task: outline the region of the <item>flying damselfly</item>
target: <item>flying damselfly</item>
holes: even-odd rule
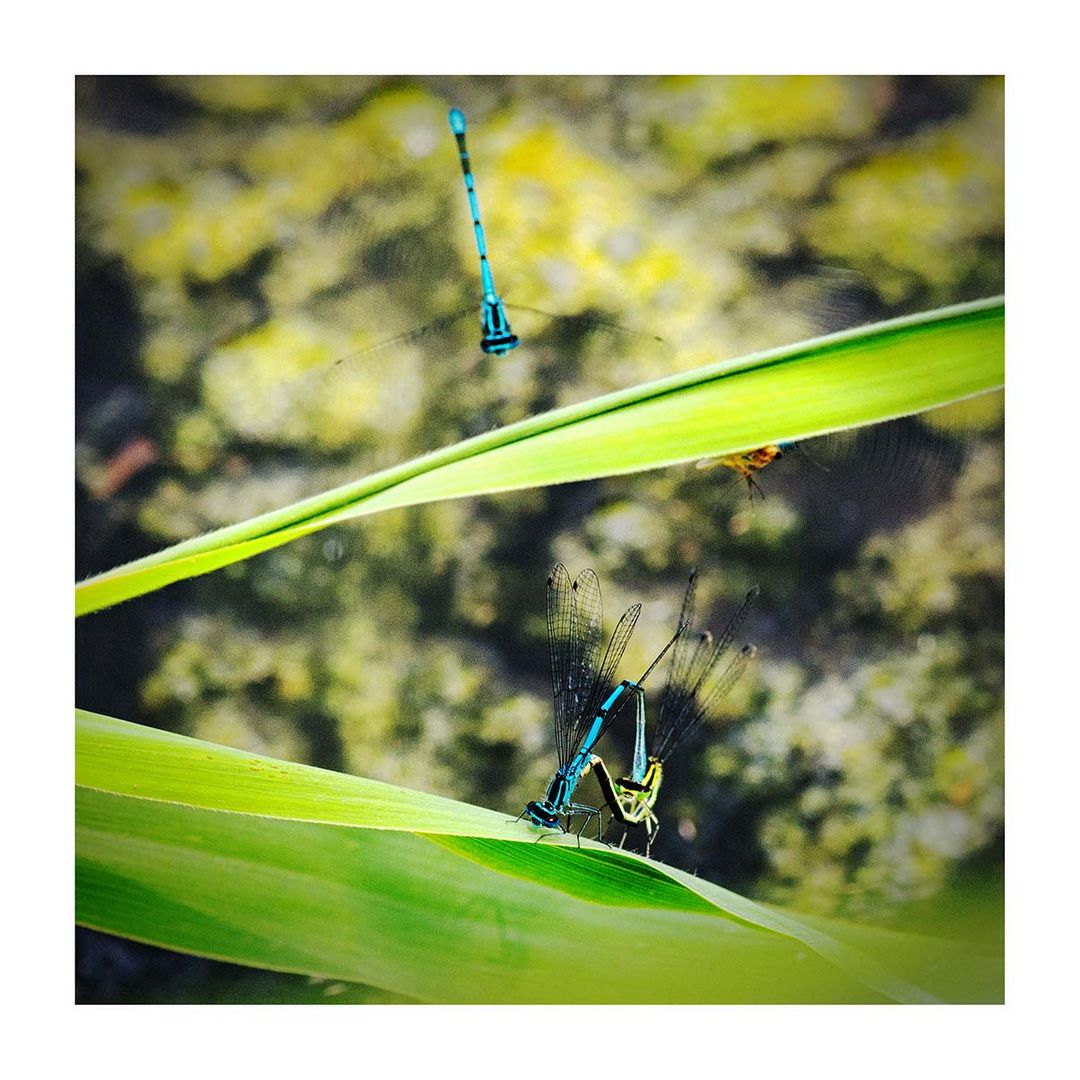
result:
[[[316,441],[334,450],[354,445],[354,431],[407,431],[429,393],[438,404],[435,412],[448,439],[474,434],[571,401],[579,379],[589,394],[616,388],[618,364],[640,364],[642,372],[661,373],[670,365],[671,349],[660,337],[621,325],[598,308],[559,314],[504,301],[496,290],[466,137],[467,125],[462,110],[449,111],[449,124],[457,144],[480,266],[479,287],[457,268],[444,217],[430,218],[430,227],[393,229],[378,240],[344,246],[354,252],[361,291],[358,302],[344,284],[312,296],[303,318],[253,332],[215,350],[204,367],[205,393],[240,436],[253,443],[298,443],[310,428]],[[418,308],[430,316],[425,323],[366,344],[371,324],[408,326],[404,316]],[[463,330],[476,315],[479,291],[480,340]],[[379,217],[361,201],[351,212],[365,221]],[[462,380],[469,373],[481,374],[481,380]],[[489,357],[500,362],[484,368]]]
[[[693,622],[697,575],[692,571],[684,597],[667,680],[652,737],[647,736],[643,695],[639,695],[632,771],[629,777],[614,778],[599,755],[592,754],[590,762],[613,818],[625,826],[623,843],[630,828],[645,825],[647,855],[660,828],[655,808],[667,759],[703,721],[715,722],[721,715],[721,704],[757,651],[753,645],[745,645],[732,656],[729,651],[760,589],[756,586],[748,593],[717,639],[708,629],[694,636],[689,629]]]
[[[620,618],[601,663],[600,654],[603,633],[601,591],[594,571],[584,569],[573,582],[563,564],[556,564],[547,581],[547,616],[554,712],[554,730],[558,767],[543,798],[529,802],[520,816],[539,827],[566,831],[575,815],[585,818],[577,831],[578,839],[592,818],[597,820],[597,839],[602,839],[601,810],[572,800],[576,785],[590,771],[593,747],[632,697],[641,700],[645,680],[686,629],[682,625],[638,680],[624,680],[613,686],[614,675],[640,615],[641,604],[632,605]]]
[[[464,179],[480,266],[481,284],[480,320],[481,336],[478,348],[485,354],[502,357],[518,347],[522,341],[512,330],[506,308],[526,317],[531,327],[554,326],[562,337],[579,337],[596,331],[636,346],[648,346],[654,351],[670,352],[668,346],[660,337],[622,326],[596,313],[556,314],[536,308],[505,302],[496,292],[476,191],[476,184],[466,143],[467,123],[463,111],[455,107],[448,114],[449,125],[457,143],[459,158]],[[411,345],[426,337],[436,337],[475,312],[475,307],[468,307],[454,312],[337,361],[339,365],[355,365],[385,352]]]

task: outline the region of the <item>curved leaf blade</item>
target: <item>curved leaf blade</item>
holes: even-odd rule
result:
[[[76,615],[86,614],[249,557],[325,527],[366,514],[428,502],[636,472],[892,419],[1000,388],[1004,381],[1003,341],[1004,303],[999,297],[851,330],[680,374],[544,414],[468,440],[265,515],[197,537],[80,583],[76,588]]]
[[[503,814],[324,770],[289,764],[84,712],[77,712],[77,919],[84,925],[172,948],[255,966],[364,982],[423,1000],[485,1002],[925,1001],[948,1000],[996,1000],[998,963],[980,957],[964,975],[961,947],[906,935],[890,935],[887,965],[876,956],[876,930],[859,927],[857,941],[841,927],[769,908],[639,856],[557,836],[537,845],[535,830]],[[952,961],[951,982],[935,972],[934,957]]]

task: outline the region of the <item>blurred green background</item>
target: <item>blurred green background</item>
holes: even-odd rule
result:
[[[431,77],[85,77],[77,80],[77,573],[80,577],[534,412],[678,370],[870,321],[1003,291],[1003,80],[990,77]],[[632,601],[645,606],[625,667],[639,671],[673,629],[688,568],[698,566],[703,620],[715,627],[752,583],[764,590],[745,633],[762,652],[730,699],[731,721],[684,748],[667,768],[655,856],[751,896],[812,912],[997,942],[1003,841],[1003,513],[1001,403],[997,395],[850,439],[816,440],[760,473],[762,501],[723,470],[679,469],[383,513],[77,622],[77,703],[84,708],[517,813],[543,790],[554,766],[544,613],[545,576],[554,560],[599,573],[610,625]],[[79,931],[76,992],[80,1000],[364,1000],[369,992],[251,973]],[[495,280],[504,298],[557,316],[509,312],[524,345],[501,362],[481,357],[475,316],[336,366],[333,361],[479,303],[478,266],[447,107],[463,107]],[[629,766],[628,731],[613,734],[605,758]],[[601,802],[591,779],[580,795]]]

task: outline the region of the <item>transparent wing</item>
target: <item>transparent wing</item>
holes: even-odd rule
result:
[[[755,585],[748,592],[739,606],[729,620],[716,643],[716,649],[720,654],[727,650],[734,640],[745,621],[751,606],[760,595],[760,587]]]
[[[817,449],[834,463],[832,469],[857,463],[893,484],[910,484],[917,487],[940,486],[947,482],[961,470],[966,460],[966,445],[962,438],[950,436],[947,432],[935,431],[916,418],[904,418],[851,432],[839,433],[810,441],[809,450]]]
[[[699,635],[676,679],[673,671],[662,699],[650,755],[663,762],[685,738],[707,718],[715,718],[720,703],[740,676],[756,651],[753,646],[746,646],[732,658],[726,660],[730,647],[747,616],[750,607],[759,594],[759,587],[754,587],[748,593],[719,636],[715,638],[707,631]]]
[[[311,374],[311,378],[333,379],[346,377],[351,373],[384,362],[388,362],[405,350],[415,345],[431,340],[470,317],[478,321],[478,304],[435,319],[428,323],[337,359],[325,368]]]
[[[590,713],[587,704],[598,682],[597,668],[602,638],[602,600],[598,579],[591,569],[583,570],[573,582],[563,564],[556,564],[548,579],[547,606],[550,660],[554,703],[555,745],[560,766],[566,764],[576,750],[595,713]]]
[[[362,322],[351,320],[315,320],[306,315],[279,319],[219,346],[207,358],[200,373],[205,401],[242,442],[263,446],[303,447],[332,452],[351,448],[364,440],[383,443],[403,437],[423,414],[421,407],[427,389],[461,380],[469,365],[480,363],[478,306],[460,309],[358,350],[349,348],[373,339]]]
[[[404,431],[421,416],[420,403],[430,394],[446,405],[444,438],[452,441],[551,408],[664,374],[671,366],[656,338],[590,315],[550,316],[533,311],[511,313],[512,328],[522,343],[503,357],[486,356],[481,349],[480,292],[473,303],[456,296],[454,310],[350,352],[348,345],[378,323],[378,309],[358,322],[354,313],[286,321],[249,333],[216,349],[203,369],[204,391],[214,409],[245,443],[291,446],[301,444],[334,451],[351,447],[359,434]]]
[[[504,301],[504,305],[511,316],[522,315],[538,317],[547,322],[548,327],[555,331],[561,336],[582,338],[593,334],[597,339],[611,343],[621,343],[628,351],[640,351],[649,356],[673,358],[675,349],[661,336],[620,323],[596,311],[585,311],[575,314],[558,314],[536,308]],[[536,328],[535,320],[530,320],[524,328]]]
[[[624,613],[611,637],[603,661],[574,722],[571,740],[572,749],[576,749],[587,733],[601,706],[614,688],[614,675],[632,635],[641,611],[641,604],[635,604]],[[608,715],[603,731],[610,723],[619,709]]]
[[[568,761],[569,731],[574,705],[574,692],[572,682],[573,587],[568,573],[562,564],[556,564],[548,578],[547,587],[547,614],[551,679],[553,695],[555,744],[560,765]]]
[[[665,699],[674,693],[678,687],[687,685],[689,681],[688,669],[694,664],[697,655],[701,650],[701,640],[688,632],[681,635],[674,648],[669,668],[668,676],[663,695]],[[695,568],[690,574],[679,617],[679,625],[692,630],[694,620],[697,578],[697,573]]]
[[[597,680],[595,696],[591,698],[583,713],[573,746],[577,750],[585,734],[592,726],[592,722],[613,687],[615,670],[619,662],[617,658],[609,663],[607,657]],[[625,613],[611,638],[608,653],[614,645],[621,659],[642,606],[636,604]],[[686,622],[680,624],[669,642],[661,649],[642,675],[635,681],[641,688],[672,647],[687,630]],[[607,715],[596,736],[598,740],[633,698],[644,711],[644,700],[636,693],[627,693]],[[619,634],[624,625],[629,626],[624,635]]]
[[[661,662],[670,649],[678,643],[683,637],[688,629],[688,623],[681,622],[672,638],[667,643],[661,651],[657,655],[643,674],[636,680],[638,687],[643,686],[649,676]]]
[[[572,707],[568,711],[575,722],[582,720],[581,713],[596,681],[598,664],[603,632],[602,600],[599,582],[595,573],[590,568],[580,572],[573,585],[571,660]]]
[[[673,751],[705,720],[715,721],[720,718],[719,708],[723,700],[741,676],[750,660],[757,654],[754,645],[745,645],[726,665],[710,664],[709,673],[710,677],[701,687],[698,693],[692,696],[678,715],[659,726],[651,754],[664,763]],[[719,661],[723,654],[715,653],[715,660]]]
[[[854,430],[829,434],[797,443],[778,471],[776,489],[812,526],[819,542],[855,545],[862,534],[894,527],[921,514],[950,496],[955,481],[962,475],[975,442],[969,432],[934,425],[932,416],[903,418]]]
[[[701,718],[716,716],[719,705],[742,675],[749,661],[756,656],[757,650],[753,644],[745,644],[730,661],[723,673],[715,682],[702,703],[700,713]]]
[[[651,356],[674,355],[670,347],[661,337],[621,325],[599,314],[590,312],[562,316],[538,309],[506,303],[505,308],[513,315],[526,317],[512,322],[523,344],[503,358],[504,362],[522,362],[534,354],[550,357],[584,352],[587,344],[606,343],[621,343],[626,351],[641,351]],[[296,390],[322,379],[340,379],[356,373],[366,373],[384,364],[392,374],[394,359],[411,349],[420,348],[428,362],[447,362],[445,346],[440,340],[441,336],[470,320],[476,323],[475,348],[470,338],[465,350],[477,361],[483,357],[480,349],[481,323],[481,301],[479,291],[475,303],[434,319],[427,323],[337,359],[299,379]],[[428,344],[431,348],[430,356],[426,355]]]
[[[683,716],[693,700],[697,687],[701,685],[717,655],[713,635],[707,630],[697,634],[686,634],[683,640],[687,642],[686,655],[681,672],[676,676],[672,671],[661,700],[661,707],[652,742],[657,743],[670,728],[675,719]],[[656,757],[656,745],[652,749],[652,754]]]
[[[748,663],[756,653],[754,645],[746,645],[724,665],[718,664],[723,654],[713,652],[714,660],[709,666],[707,681],[703,682],[698,693],[690,695],[683,703],[678,713],[660,718],[650,755],[664,763],[674,750],[705,720],[714,721],[719,719],[719,707],[725,697],[743,673]]]

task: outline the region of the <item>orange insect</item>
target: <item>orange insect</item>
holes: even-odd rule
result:
[[[696,464],[699,469],[708,469],[722,466],[735,471],[747,484],[751,500],[753,499],[755,490],[764,499],[763,493],[753,477],[754,473],[762,469],[784,454],[790,443],[767,445],[753,450],[722,456],[703,459]]]

